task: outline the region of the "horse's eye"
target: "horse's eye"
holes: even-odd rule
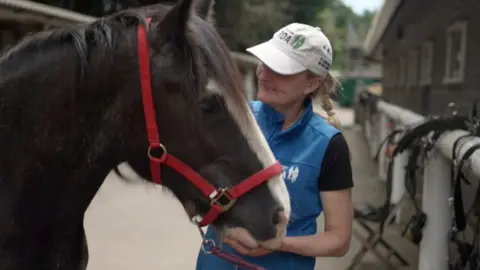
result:
[[[210,95],[202,99],[200,106],[203,112],[208,113],[212,113],[219,112],[221,109],[221,101],[220,101],[218,96],[216,95]]]

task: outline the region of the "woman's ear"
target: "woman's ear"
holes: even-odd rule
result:
[[[304,95],[309,95],[316,91],[316,90],[320,88],[321,84],[323,84],[325,79],[319,76],[309,76],[307,79],[307,86],[304,92],[306,94]]]

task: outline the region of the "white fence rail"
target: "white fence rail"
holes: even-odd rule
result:
[[[427,216],[427,222],[423,232],[423,237],[419,247],[419,255],[418,270],[448,270],[448,255],[449,235],[452,229],[452,219],[449,201],[451,194],[451,182],[450,173],[453,145],[456,140],[467,132],[459,130],[443,133],[432,150],[442,154],[433,155],[427,161],[424,171],[423,178],[422,209]],[[372,157],[377,152],[381,141],[388,135],[388,121],[392,121],[398,126],[408,125],[425,120],[423,116],[389,103],[379,100],[374,107],[364,106],[357,108],[359,120],[364,128],[365,135],[370,145]],[[398,203],[405,192],[404,180],[407,157],[403,154],[395,158],[393,177],[393,191],[389,201],[393,203]],[[480,179],[480,151],[476,151],[470,156],[469,165],[466,169],[469,176]],[[460,157],[475,144],[480,143],[480,137],[469,137],[464,139],[463,143],[458,145],[456,157]],[[378,172],[381,180],[386,180],[386,164],[385,149],[381,149],[378,161]]]

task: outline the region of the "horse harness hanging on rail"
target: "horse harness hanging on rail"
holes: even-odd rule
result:
[[[468,160],[473,153],[480,148],[480,144],[475,144],[468,148],[457,163],[457,156],[460,142],[468,137],[480,137],[479,122],[475,121],[471,126],[467,134],[458,137],[454,143],[452,150],[452,158],[453,164],[451,170],[452,187],[450,201],[451,209],[453,217],[452,222],[452,228],[450,236],[451,242],[455,244],[455,250],[456,258],[452,258],[454,254],[450,254],[449,270],[476,270],[480,269],[480,255],[478,234],[480,229],[480,184],[477,188],[473,203],[469,210],[465,212],[463,201],[462,188],[461,184],[472,185],[463,172],[465,166]],[[465,233],[471,213],[477,220],[473,226],[474,231],[471,243],[459,239],[459,233]],[[477,120],[477,114],[475,106],[471,114],[472,120]]]
[[[202,248],[206,253],[215,255],[245,269],[260,270],[264,268],[251,264],[234,255],[225,253],[216,245],[214,241],[205,237],[201,228],[212,223],[220,214],[230,209],[235,203],[238,198],[250,191],[274,176],[279,175],[282,171],[281,164],[277,161],[272,165],[256,173],[232,188],[220,188],[218,189],[213,186],[189,166],[174,156],[168,153],[166,148],[160,141],[152,92],[151,82],[150,61],[148,44],[145,27],[141,23],[138,27],[137,39],[138,37],[138,56],[140,77],[143,105],[149,144],[147,154],[150,160],[150,167],[153,182],[160,185],[162,184],[161,177],[161,165],[165,165],[170,167],[183,176],[202,192],[210,201],[211,208],[199,222],[195,221],[203,239]],[[156,149],[162,152],[161,157],[156,157],[151,152]],[[206,245],[213,246],[207,250],[205,248]],[[147,18],[147,23],[150,23],[151,18]]]
[[[476,150],[480,149],[480,144],[476,144],[469,148],[462,156],[459,162],[456,162],[457,148],[460,141],[465,138],[480,135],[480,134],[476,134],[468,133],[459,137],[454,143],[452,154],[453,165],[451,171],[452,178],[450,204],[453,217],[452,222],[452,229],[450,235],[451,242],[455,244],[457,258],[450,258],[449,270],[478,270],[480,266],[480,260],[478,242],[478,233],[480,221],[480,188],[477,188],[473,203],[470,209],[466,212],[464,208],[461,183],[463,182],[468,185],[472,184],[463,173],[463,169],[468,159]],[[474,233],[472,243],[460,240],[458,235],[461,233],[465,233],[468,223],[469,217],[472,213],[477,218],[477,222],[474,225]]]
[[[422,239],[423,229],[427,221],[427,216],[418,205],[415,199],[416,178],[415,171],[421,167],[417,164],[420,156],[426,157],[441,135],[446,131],[459,130],[467,131],[468,133],[460,137],[454,142],[452,154],[451,185],[451,195],[449,199],[453,218],[450,239],[456,246],[456,252],[459,258],[454,263],[449,255],[449,270],[480,270],[480,248],[478,242],[477,235],[480,228],[480,185],[476,194],[472,208],[466,213],[464,209],[461,183],[471,184],[462,173],[465,164],[473,153],[480,148],[480,144],[472,145],[461,157],[457,163],[458,142],[467,137],[480,136],[480,122],[476,115],[476,108],[474,104],[470,117],[453,115],[444,117],[432,117],[414,127],[410,126],[400,129],[395,129],[381,142],[375,159],[377,159],[384,143],[391,142],[395,135],[403,133],[401,139],[397,142],[388,165],[386,186],[387,192],[385,203],[381,209],[380,230],[382,234],[386,219],[390,212],[391,206],[390,199],[393,187],[393,165],[395,157],[406,150],[410,150],[406,168],[405,180],[406,190],[411,197],[416,211],[403,232],[401,236],[407,236],[414,244],[418,245]],[[469,214],[473,211],[478,220],[474,227],[475,231],[473,243],[461,242],[457,237],[457,233],[465,231]]]

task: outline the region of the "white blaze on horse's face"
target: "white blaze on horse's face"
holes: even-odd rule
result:
[[[239,117],[240,113],[240,106],[248,106],[248,104],[239,104],[236,102],[222,91],[218,83],[211,79],[207,86],[207,91],[223,96],[228,109],[240,128],[244,136],[247,140],[252,150],[254,150],[261,163],[266,167],[274,164],[276,160],[270,148],[251,111],[249,109],[248,117]],[[273,196],[283,208],[286,216],[281,223],[288,222],[291,210],[290,207],[290,198],[284,180],[280,174],[267,182],[270,190]],[[286,226],[286,224],[281,224],[281,226]]]

